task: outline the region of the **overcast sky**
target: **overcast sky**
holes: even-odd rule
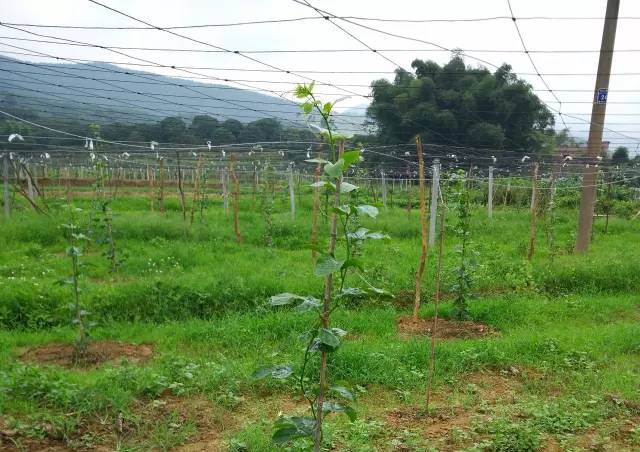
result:
[[[323,18],[315,19],[316,12],[291,0],[196,0],[174,1],[130,0],[104,0],[105,4],[161,27],[202,24],[211,24],[308,17],[313,19],[286,23],[202,28],[176,31],[213,45],[239,51],[334,49],[366,50],[365,46]],[[407,69],[414,58],[431,59],[444,64],[451,55],[430,45],[387,36],[336,19],[339,25],[379,52],[274,53],[249,55],[263,62],[289,71],[381,71],[377,74],[299,74],[341,87],[323,86],[316,89],[324,99],[344,97],[346,90],[364,95],[369,93],[368,85],[374,78],[391,77],[396,64]],[[467,65],[479,65],[475,57],[496,65],[507,62],[532,85],[541,99],[557,110],[559,105],[537,76],[522,48],[512,21],[503,19],[477,22],[457,22],[409,24],[353,20],[359,23],[396,34],[428,41],[444,47],[465,49]],[[600,18],[592,20],[518,20],[528,50],[599,50],[607,0],[511,0],[515,16],[587,17]],[[313,5],[339,16],[394,19],[460,19],[510,15],[507,0],[389,1],[354,0],[309,0]],[[297,76],[274,72],[237,72],[228,69],[267,69],[265,66],[236,54],[216,53],[121,50],[130,55],[164,65],[220,68],[225,70],[195,69],[204,76],[257,81],[244,83],[280,92],[289,97],[294,84],[304,80]],[[85,0],[4,0],[0,17],[2,23],[120,26],[137,26],[141,24]],[[599,53],[586,53],[532,53],[534,62],[542,74],[586,73],[591,75],[544,75],[545,79],[563,103],[561,111],[588,120]],[[605,131],[605,138],[634,150],[640,141],[640,75],[612,75],[606,125],[634,139]],[[107,31],[29,28],[33,32],[107,46],[214,50],[210,47],[156,30]],[[62,57],[132,63],[136,60],[102,49],[10,40],[6,37],[43,39],[1,26],[0,52],[9,56],[43,62],[47,59],[10,54],[5,52],[25,52],[7,44]],[[638,19],[621,19],[618,24],[616,50],[638,50]],[[616,52],[613,61],[613,73],[640,73],[640,52]],[[621,0],[620,17],[640,17],[640,1]],[[576,136],[585,137],[588,124],[572,118],[565,119]],[[191,75],[177,69],[150,67],[138,68],[167,75],[187,77]],[[367,98],[353,96],[340,102],[342,108],[366,105]],[[517,52],[496,53],[496,49]]]

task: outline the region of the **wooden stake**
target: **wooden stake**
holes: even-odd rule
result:
[[[316,415],[316,426],[314,438],[314,450],[319,452],[322,438],[322,430],[323,408],[326,385],[327,357],[327,352],[322,350],[319,377],[319,388],[316,403],[317,408]],[[329,329],[330,325],[330,321],[329,317],[331,310],[331,302],[333,290],[333,273],[329,273],[325,278],[322,313],[321,314],[321,321],[323,328]],[[337,215],[334,211],[332,215],[328,253],[329,256],[334,256],[337,237]],[[340,207],[340,189],[342,178],[342,174],[336,181],[336,188],[334,198],[334,208]],[[345,143],[341,142],[339,148],[339,153],[338,158],[342,158]]]
[[[159,191],[158,198],[159,208],[160,212],[164,215],[165,214],[164,197],[164,180],[165,175],[164,166],[164,158],[161,158],[159,168]]]
[[[295,200],[295,192],[294,183],[293,170],[293,166],[291,163],[289,166],[288,178],[289,192],[290,203],[291,219],[295,220],[296,211]]]
[[[190,218],[190,225],[192,225],[194,221],[194,217],[196,206],[200,199],[200,182],[202,167],[202,153],[198,153],[198,159],[196,165],[194,185],[194,190],[191,209]]]
[[[4,214],[5,218],[9,218],[11,209],[10,204],[9,176],[9,152],[5,151],[3,162],[3,190]]]
[[[320,207],[320,190],[317,186],[313,188],[313,197],[312,218],[311,241],[311,245],[312,259],[315,265],[317,254],[317,230],[318,214]],[[315,171],[315,181],[316,183],[320,182],[321,173],[322,169],[321,163],[317,163]],[[320,160],[322,155],[321,146],[318,151],[317,156],[318,160]]]
[[[528,253],[527,258],[530,262],[532,260],[535,250],[536,231],[537,209],[537,181],[539,165],[538,162],[534,163],[532,179],[532,192],[531,213],[530,236],[530,240]]]
[[[493,166],[489,166],[488,183],[488,194],[487,203],[488,215],[489,219],[492,219],[493,213],[493,176],[494,168]]]
[[[432,179],[431,194],[429,225],[429,234],[428,245],[433,246],[435,242],[435,237],[437,218],[437,211],[439,195],[440,163],[439,159],[434,159],[432,169],[433,175]]]
[[[179,152],[176,152],[177,172],[178,189],[180,197],[181,206],[183,219],[186,223],[186,207],[185,196],[183,187],[182,172],[180,163],[180,159]]]
[[[234,232],[238,243],[242,243],[242,237],[240,233],[238,221],[239,206],[240,194],[240,190],[238,178],[235,171],[235,166],[236,158],[235,154],[232,154],[230,160],[229,169],[231,177],[233,181],[233,216]]]
[[[426,408],[427,415],[429,415],[429,409],[431,397],[433,376],[435,365],[435,355],[437,336],[438,311],[440,298],[442,266],[444,249],[445,227],[445,216],[446,210],[444,207],[441,211],[440,224],[440,231],[436,282],[436,287],[434,303],[434,311],[433,324],[431,334],[431,344],[429,366],[427,387]]]
[[[416,138],[416,148],[418,157],[419,169],[419,195],[420,213],[421,235],[421,252],[419,266],[416,272],[415,279],[415,289],[413,315],[413,320],[417,320],[421,301],[421,291],[422,279],[426,262],[427,254],[427,235],[426,212],[426,195],[423,152],[423,146],[419,134]]]

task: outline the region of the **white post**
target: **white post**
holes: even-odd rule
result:
[[[432,169],[433,176],[432,177],[431,199],[430,206],[430,216],[429,233],[428,242],[431,247],[435,244],[435,239],[437,216],[437,209],[439,193],[440,164],[439,159],[434,159]]]
[[[384,170],[381,170],[381,182],[382,198],[382,202],[385,209],[387,208],[387,188]]]
[[[493,211],[493,176],[494,168],[493,166],[489,166],[488,187],[488,200],[487,204],[488,210],[488,216],[491,220],[492,217]]]
[[[293,166],[291,163],[289,166],[289,175],[288,175],[290,203],[291,215],[292,219],[295,219],[295,196],[294,183],[293,170]]]

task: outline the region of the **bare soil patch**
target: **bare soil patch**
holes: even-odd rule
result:
[[[498,334],[496,330],[485,324],[479,322],[469,321],[460,321],[438,318],[436,330],[436,337],[442,339],[471,338],[494,336]],[[431,336],[433,333],[434,320],[432,317],[424,318],[419,318],[415,320],[410,317],[401,317],[398,321],[398,330],[401,336],[411,336],[424,335]]]
[[[117,364],[124,360],[133,363],[143,363],[153,356],[153,346],[146,344],[134,344],[112,341],[98,341],[90,344],[84,356],[76,360],[73,345],[67,344],[50,344],[26,349],[20,355],[20,359],[25,362],[56,365],[69,368],[94,368],[106,363]]]

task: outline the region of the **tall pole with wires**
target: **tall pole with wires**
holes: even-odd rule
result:
[[[615,40],[620,0],[608,0],[607,5],[596,80],[592,110],[587,152],[587,164],[583,172],[582,189],[575,250],[579,253],[585,253],[589,248],[593,224],[593,217],[596,194],[597,169],[591,160],[596,158],[601,151],[604,124],[606,109],[606,100],[610,77]]]

